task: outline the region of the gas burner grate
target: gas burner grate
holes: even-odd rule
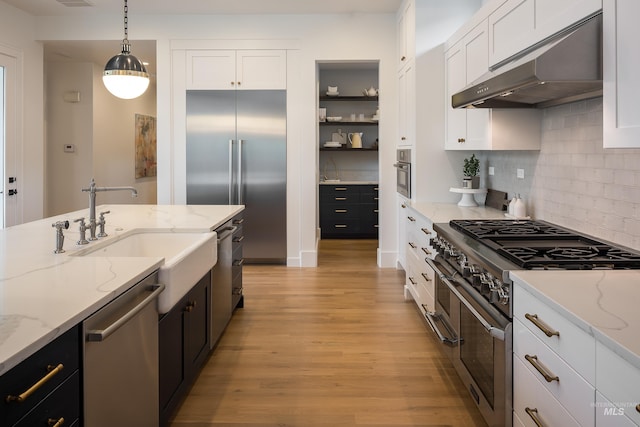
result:
[[[546,252],[547,256],[552,259],[582,260],[589,259],[600,256],[600,252],[597,248],[593,247],[582,247],[578,248],[570,247],[564,248],[563,246],[558,248],[551,249]]]

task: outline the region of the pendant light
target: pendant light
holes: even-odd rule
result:
[[[149,76],[143,63],[130,53],[131,47],[128,38],[128,9],[127,0],[124,0],[124,38],[122,42],[122,50],[121,54],[114,56],[107,62],[103,75],[103,82],[108,91],[117,97],[124,99],[133,99],[143,94],[146,90],[149,84]]]

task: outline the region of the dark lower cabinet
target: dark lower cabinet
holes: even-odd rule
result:
[[[326,185],[322,184],[320,188],[320,225],[322,238],[378,238],[378,185]]]
[[[210,333],[211,275],[209,271],[180,302],[175,305],[173,309],[161,317],[159,323],[159,348],[160,424],[167,425],[170,416],[182,400],[201,368],[209,353],[210,347]]]
[[[74,327],[52,342],[0,377],[0,426],[41,426],[53,425],[63,417],[65,426],[78,425],[80,421],[81,404],[80,357],[80,327]]]

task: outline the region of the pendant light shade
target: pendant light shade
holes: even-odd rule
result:
[[[124,99],[133,99],[143,94],[146,90],[149,84],[149,75],[143,63],[130,53],[131,47],[128,38],[128,9],[127,0],[124,0],[124,30],[125,36],[122,43],[122,52],[109,60],[106,65],[103,74],[103,82],[108,91],[117,97]]]

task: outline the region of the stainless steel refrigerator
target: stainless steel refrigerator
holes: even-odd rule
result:
[[[245,205],[243,229],[243,256],[246,262],[261,263],[286,263],[286,92],[281,90],[219,91],[187,90],[187,127],[186,154],[187,204],[240,204]]]

